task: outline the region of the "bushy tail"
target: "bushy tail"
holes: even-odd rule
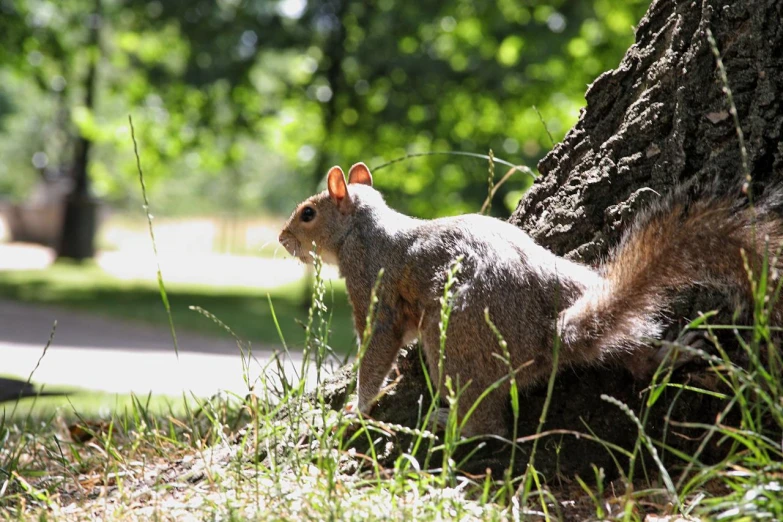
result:
[[[573,353],[572,358],[594,361],[606,353],[632,349],[643,343],[643,339],[659,338],[663,326],[655,319],[669,307],[677,292],[696,285],[713,287],[736,294],[740,306],[752,304],[753,295],[751,281],[758,281],[766,260],[771,268],[768,297],[776,285],[778,261],[777,256],[783,243],[783,222],[770,211],[772,198],[755,207],[741,207],[729,200],[712,198],[689,202],[685,198],[676,196],[641,216],[627,233],[605,266],[603,284],[589,290],[560,316],[558,327],[565,351]],[[773,320],[780,321],[782,307],[775,305],[771,316]]]

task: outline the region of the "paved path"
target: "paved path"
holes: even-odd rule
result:
[[[55,319],[58,323],[53,342],[34,373],[33,381],[48,386],[67,385],[111,392],[155,393],[180,395],[185,390],[207,397],[220,389],[243,393],[247,391],[242,375],[242,363],[239,348],[228,336],[216,337],[178,332],[179,358],[175,354],[169,330],[133,322],[97,317],[88,313],[43,306],[0,300],[0,374],[26,378],[36,365],[43,352]],[[288,284],[303,278],[305,267],[282,251],[273,259],[254,256],[231,256],[202,251],[190,251],[187,244],[178,243],[185,229],[174,227],[169,237],[158,243],[161,247],[159,260],[166,281],[220,286],[269,287]],[[133,241],[124,238],[121,250],[98,253],[96,261],[104,271],[121,279],[154,281],[156,277],[156,262],[145,233]],[[52,263],[54,255],[51,249],[36,245],[0,242],[0,270],[43,270]],[[253,346],[255,360],[251,365],[250,378],[259,375],[278,346]],[[301,359],[295,354],[285,368],[289,377],[295,377]],[[337,278],[336,270],[326,267],[326,278]],[[4,234],[0,219],[0,240]]]
[[[133,322],[97,317],[88,313],[4,300],[0,300],[0,374],[26,378],[36,365],[42,354],[54,322],[58,321],[53,342],[34,373],[33,381],[47,386],[66,385],[118,393],[136,392],[180,395],[184,391],[207,397],[220,389],[246,394],[239,348],[229,336],[215,337],[178,332],[179,358],[175,354],[169,330]],[[256,257],[226,256],[204,253],[196,255],[173,251],[160,256],[166,281],[193,282],[218,285],[270,286],[289,283],[303,277],[303,266],[292,259],[268,259]],[[96,260],[104,270],[117,278],[155,280],[155,260],[147,249],[139,249],[102,253]],[[45,269],[54,259],[50,249],[34,245],[0,243],[0,270]],[[278,347],[272,346],[253,346],[256,361],[251,365],[250,378],[257,376]],[[294,355],[286,367],[286,373],[293,378],[300,363],[299,355]]]
[[[47,386],[66,385],[119,393],[136,392],[175,395],[191,391],[200,396],[208,396],[219,390],[228,390],[243,394],[247,392],[242,376],[242,362],[238,346],[229,339],[182,333],[178,335],[179,359],[175,354],[169,331],[136,323],[96,317],[89,314],[56,308],[0,300],[0,374],[26,377],[34,369],[44,350],[55,320],[57,324],[52,343],[34,373],[33,381]],[[255,378],[272,355],[276,347],[253,347],[254,360],[250,366],[250,377]],[[301,360],[295,355],[287,366],[287,374],[292,378]]]

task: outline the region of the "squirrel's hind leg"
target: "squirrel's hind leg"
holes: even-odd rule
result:
[[[505,420],[505,404],[502,404],[500,409],[487,408],[488,404],[481,402],[467,421],[463,423],[465,416],[471,407],[459,407],[457,422],[463,425],[459,433],[464,437],[470,437],[484,435],[496,435],[502,437],[507,436],[510,431]],[[434,431],[438,431],[443,429],[447,426],[451,412],[447,406],[435,409],[430,421],[430,429]],[[458,404],[468,404],[467,397],[461,397],[462,401]]]
[[[472,408],[474,409],[463,425],[462,435],[466,437],[481,435],[493,435],[505,437],[510,433],[508,410],[509,398],[509,387],[505,382],[482,398],[481,396],[487,387],[473,386],[472,382],[459,398],[459,418],[462,423]],[[476,408],[472,407],[477,403]]]
[[[485,327],[482,316],[473,316],[455,312],[450,320],[445,349],[441,366],[440,340],[439,317],[433,314],[424,320],[421,331],[421,339],[431,380],[439,388],[442,405],[452,400],[450,407],[457,407],[458,421],[463,425],[462,436],[489,435],[506,436],[509,432],[509,384],[507,363],[491,348],[496,342],[490,330]],[[451,393],[446,385],[447,377],[451,380]],[[452,391],[455,397],[449,398]]]
[[[451,377],[455,403],[450,405],[451,409],[456,407],[458,421],[462,427],[461,434],[466,437],[481,435],[495,435],[503,437],[510,433],[508,411],[510,386],[507,380],[502,380],[496,387],[485,394],[485,391],[496,385],[494,381],[504,379],[502,368],[495,368],[493,364],[473,367],[468,366],[450,367],[447,356],[443,374]],[[449,412],[449,408],[440,408],[437,419],[441,425],[445,425]],[[449,391],[443,383],[441,389],[441,402],[446,403],[449,399]],[[433,382],[437,382],[437,365],[429,370],[433,376]]]

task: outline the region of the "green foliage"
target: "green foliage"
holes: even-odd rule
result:
[[[314,190],[329,166],[363,160],[372,166],[410,153],[450,150],[486,153],[490,149],[515,164],[533,165],[552,146],[535,106],[557,141],[576,120],[587,84],[617,63],[633,39],[633,28],[648,5],[644,0],[569,2],[562,0],[478,4],[464,0],[433,2],[314,0],[307,2],[240,2],[109,0],[4,0],[0,5],[0,77],[4,78],[0,109],[7,125],[0,129],[1,172],[18,180],[0,184],[0,195],[24,196],[36,174],[30,159],[36,151],[45,151],[49,167],[68,167],[74,137],[78,132],[96,142],[89,166],[95,192],[116,204],[138,204],[126,122],[128,112],[135,116],[151,191],[166,213],[202,213],[224,209],[243,212],[287,211],[293,202]],[[394,206],[420,216],[479,210],[487,164],[466,157],[430,156],[398,163],[376,180]],[[81,98],[89,52],[100,54],[96,110],[87,111]],[[530,181],[520,176],[499,191],[498,198],[509,209]],[[89,24],[102,23],[99,48],[87,46]]]

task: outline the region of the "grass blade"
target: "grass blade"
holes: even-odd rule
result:
[[[138,148],[136,137],[131,115],[128,117],[134,149],[142,194],[143,198],[144,208],[148,223],[150,236],[157,268],[157,279],[160,295],[167,314],[172,338],[174,344],[175,352],[178,359],[178,344],[170,304],[165,287],[159,260],[158,252],[155,238],[150,210],[143,173]]]

